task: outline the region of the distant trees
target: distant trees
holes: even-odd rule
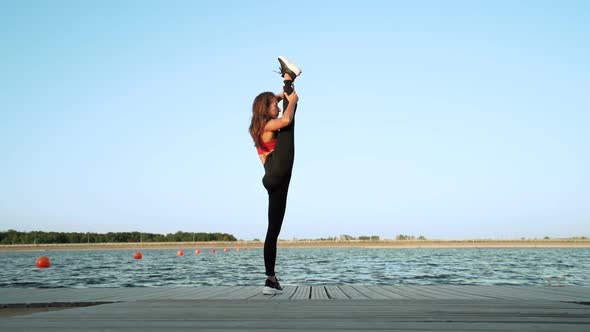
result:
[[[201,242],[216,241],[238,241],[233,235],[224,233],[209,233],[177,232],[164,235],[160,234],[133,232],[86,233],[70,232],[44,232],[40,231],[26,232],[19,232],[14,230],[0,231],[0,244],[54,244],[77,243],[113,243],[136,242],[188,242],[197,241]]]
[[[413,235],[405,235],[401,234],[396,236],[396,240],[416,240],[416,237]],[[426,237],[421,235],[421,236],[418,237],[417,240],[426,240]]]
[[[343,234],[339,236],[339,240],[342,241],[351,241],[355,240],[364,241],[379,241],[381,240],[380,236],[375,235],[371,236],[360,236],[356,238],[352,236],[344,234]],[[406,235],[400,234],[395,237],[396,240],[416,240],[416,237],[412,235]],[[417,240],[426,240],[425,236],[422,235],[417,238]]]
[[[339,236],[338,240],[343,241],[356,241],[354,240],[362,241],[380,241],[381,237],[377,235],[367,236],[363,235],[363,236],[354,237],[346,234],[343,234]],[[417,238],[415,236],[411,235],[406,235],[400,234],[402,235],[396,235],[395,240],[426,240],[426,237],[422,235]],[[386,240],[388,239],[384,239],[382,240]]]

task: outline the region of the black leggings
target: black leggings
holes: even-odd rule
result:
[[[267,276],[274,276],[277,250],[277,243],[283,220],[286,208],[288,190],[291,178],[294,156],[294,129],[295,119],[294,117],[289,125],[281,129],[277,135],[277,142],[274,151],[267,155],[264,167],[265,173],[262,182],[268,193],[269,198],[268,215],[268,227],[264,245],[264,257],[266,273]],[[283,110],[286,110],[288,102],[285,98],[283,101]]]

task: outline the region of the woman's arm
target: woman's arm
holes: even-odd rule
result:
[[[287,107],[283,112],[282,118],[273,119],[268,122],[265,127],[263,131],[275,131],[282,128],[288,126],[291,122],[294,116],[294,110],[299,98],[295,91],[289,95],[283,95],[289,103]]]

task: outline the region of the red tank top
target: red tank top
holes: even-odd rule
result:
[[[257,146],[257,150],[258,154],[262,154],[268,152],[270,152],[274,150],[276,145],[276,139],[274,139],[268,142],[263,142],[263,144],[262,148],[258,147]]]

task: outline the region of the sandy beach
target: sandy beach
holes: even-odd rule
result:
[[[280,241],[278,245],[284,248],[344,248],[348,247],[353,248],[590,248],[590,239],[566,239],[512,240],[397,240],[363,241],[358,240],[346,241]],[[263,242],[257,241],[236,241],[232,242],[175,242],[133,243],[110,243],[88,244],[42,244],[34,245],[30,244],[0,245],[0,252],[19,251],[53,251],[76,250],[144,250],[157,249],[186,250],[214,248],[235,250],[237,248],[263,248]]]

